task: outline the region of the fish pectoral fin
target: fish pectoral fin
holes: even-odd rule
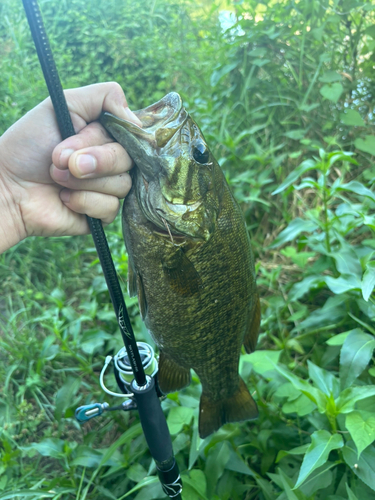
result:
[[[238,390],[229,398],[216,401],[212,401],[203,392],[200,400],[199,421],[199,436],[203,439],[219,429],[224,423],[252,420],[258,418],[258,409],[256,404],[249,392],[243,380],[240,377]]]
[[[190,370],[182,367],[170,358],[168,357],[161,351],[160,353],[159,360],[158,382],[161,390],[165,394],[179,390],[186,386],[190,384],[191,380],[191,375]]]
[[[257,294],[255,304],[253,308],[252,317],[249,322],[248,329],[245,335],[243,343],[247,353],[251,353],[255,351],[256,346],[258,338],[260,324],[261,318],[261,312],[259,296]]]
[[[147,314],[148,306],[145,293],[143,284],[141,276],[137,273],[136,278],[137,288],[138,302],[141,316],[142,320],[144,320]]]
[[[137,295],[140,313],[143,320],[146,316],[148,307],[146,298],[143,284],[142,279],[138,272],[136,272],[129,261],[128,270],[128,293],[130,297],[132,297]]]
[[[136,296],[137,294],[137,274],[129,260],[128,261],[128,293],[130,297]]]
[[[182,248],[178,248],[175,252],[162,260],[162,266],[166,279],[173,290],[178,294],[184,296],[191,296],[199,293],[199,292],[202,287],[202,283],[199,275],[194,266],[185,253]]]

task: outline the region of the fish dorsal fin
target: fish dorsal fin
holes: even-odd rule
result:
[[[192,263],[186,255],[184,251],[181,247],[176,247],[176,251],[163,258],[162,262],[162,266],[166,279],[173,290],[178,294],[184,296],[191,296],[199,293],[199,292],[202,287],[202,283],[198,273]]]
[[[259,296],[256,293],[255,302],[246,333],[244,339],[243,343],[246,351],[248,353],[254,352],[256,347],[258,337],[261,318],[261,312]]]

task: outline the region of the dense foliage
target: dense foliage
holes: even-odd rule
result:
[[[375,142],[373,105],[375,89],[375,1],[355,0],[207,1],[174,0],[132,1],[128,0],[53,0],[40,3],[65,88],[114,79],[123,85],[132,109],[152,103],[170,90],[177,90],[200,125],[246,215],[256,257],[263,318],[257,352],[241,356],[241,373],[256,397],[261,412],[258,421],[227,425],[205,441],[198,438],[196,421],[200,387],[197,377],[189,388],[170,396],[163,402],[184,483],[184,500],[229,500],[369,500],[375,496],[375,370],[373,352],[375,345],[375,221],[374,166]],[[117,326],[90,238],[29,239],[0,256],[0,360],[0,500],[49,498],[57,500],[141,499],[164,498],[135,413],[112,413],[80,427],[72,416],[77,405],[105,400],[97,379],[105,356],[121,347]],[[0,1],[0,128],[1,132],[47,95],[20,1]],[[118,271],[126,281],[127,261],[118,220],[107,231]],[[136,302],[127,299],[138,339],[151,341],[138,315]]]

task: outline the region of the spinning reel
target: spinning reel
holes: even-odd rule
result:
[[[131,383],[134,377],[130,362],[125,347],[122,347],[114,357],[110,356],[106,357],[104,365],[101,371],[99,380],[103,391],[112,396],[126,399],[119,405],[110,407],[108,403],[94,403],[78,407],[75,412],[75,417],[78,422],[83,423],[104,413],[102,412],[119,410],[126,411],[137,409],[137,404],[133,397],[134,395],[131,388]],[[147,380],[151,382],[151,377],[155,379],[157,395],[161,398],[163,395],[158,387],[157,378],[158,365],[153,348],[148,344],[144,342],[137,342],[137,345]],[[104,377],[108,367],[113,361],[114,374],[118,387],[121,393],[112,391],[105,386]]]

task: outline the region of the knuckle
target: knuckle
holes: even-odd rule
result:
[[[78,208],[82,211],[84,211],[87,207],[89,204],[89,193],[86,191],[76,191],[75,194],[76,194],[76,198],[77,208]]]
[[[111,91],[115,92],[119,92],[119,93],[123,94],[123,90],[121,86],[118,82],[112,81],[110,82],[108,82],[108,86],[109,86]]]

